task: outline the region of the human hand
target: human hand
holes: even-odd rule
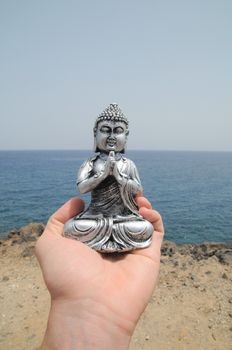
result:
[[[161,217],[156,211],[152,210],[150,203],[142,196],[137,196],[136,200],[139,207],[140,214],[146,219],[153,223],[154,233],[151,246],[145,249],[134,250],[126,254],[102,254],[98,253],[83,243],[63,237],[63,226],[66,221],[83,210],[83,202],[77,198],[71,199],[50,218],[43,234],[39,239],[36,245],[36,254],[42,269],[44,279],[51,296],[51,307],[47,329],[43,343],[42,349],[69,349],[73,348],[84,349],[127,349],[138,319],[145,308],[152,294],[158,275],[160,260],[160,251],[163,235],[163,226]]]

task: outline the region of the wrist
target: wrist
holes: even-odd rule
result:
[[[80,350],[104,350],[108,349],[115,350],[124,350],[128,349],[131,337],[135,326],[130,322],[123,319],[107,308],[103,305],[92,301],[86,300],[80,302],[78,301],[57,300],[52,302],[46,332],[41,350],[70,350],[77,347]]]

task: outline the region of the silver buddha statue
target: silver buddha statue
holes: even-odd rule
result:
[[[153,227],[151,223],[143,219],[139,212],[134,199],[136,195],[142,188],[138,173],[135,164],[130,160],[124,157],[125,148],[129,132],[127,119],[117,104],[110,104],[98,117],[95,122],[94,131],[95,149],[96,155],[84,162],[79,171],[77,179],[77,187],[81,193],[86,193],[91,191],[91,201],[89,207],[79,214],[68,221],[64,227],[64,236],[78,240],[86,244],[100,253],[124,252],[139,248],[144,248],[150,245],[153,231]]]

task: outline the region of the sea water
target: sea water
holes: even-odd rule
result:
[[[199,243],[205,241],[217,241],[232,242],[232,152],[211,152],[147,151],[128,151],[126,156],[136,163],[144,189],[144,194],[150,201],[155,209],[162,213],[166,234],[165,238],[180,243]],[[77,171],[83,162],[94,154],[90,151],[0,151],[0,231],[2,237],[8,231],[14,228],[18,228],[31,222],[46,222],[50,215],[60,206],[71,197],[78,195],[75,184]],[[84,195],[84,200],[88,203],[90,199],[89,195]]]

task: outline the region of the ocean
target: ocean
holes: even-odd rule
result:
[[[165,227],[165,238],[180,243],[200,243],[205,241],[232,242],[232,152],[144,151],[127,151],[126,157],[132,159],[137,166],[144,189],[144,194],[151,202],[154,208],[160,212],[163,218]],[[18,228],[31,222],[46,222],[50,215],[60,206],[71,197],[78,195],[75,184],[77,171],[84,160],[94,155],[91,151],[76,151],[0,151],[0,234],[3,238],[8,231],[14,228]],[[88,204],[90,198],[89,194],[82,196]]]

